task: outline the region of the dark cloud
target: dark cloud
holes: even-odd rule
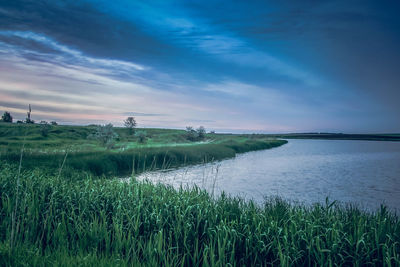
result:
[[[8,13],[0,17],[0,27],[5,30],[30,31],[45,34],[54,38],[58,41],[72,47],[77,48],[89,54],[97,56],[117,58],[139,58],[149,54],[157,55],[159,52],[164,50],[162,44],[155,41],[141,32],[135,25],[118,20],[103,13],[96,10],[93,6],[82,1],[49,1],[51,0],[35,1],[17,0],[15,1],[3,1],[2,6]]]
[[[400,3],[395,1],[378,2],[370,0],[342,1],[281,1],[273,3],[262,1],[199,1],[100,1],[0,0],[0,55],[11,54],[25,59],[26,64],[47,63],[52,66],[63,68],[67,73],[52,71],[41,74],[46,78],[87,84],[88,89],[81,93],[82,86],[66,89],[69,93],[87,95],[95,91],[116,90],[116,94],[130,92],[130,87],[116,88],[95,77],[102,76],[112,80],[147,86],[153,89],[190,95],[190,99],[206,101],[198,105],[214,104],[221,105],[228,110],[240,106],[243,113],[263,120],[262,114],[270,114],[269,105],[260,104],[260,97],[273,90],[278,91],[289,104],[274,112],[286,117],[281,120],[295,124],[301,116],[291,111],[300,106],[305,119],[315,128],[320,122],[334,121],[335,127],[349,128],[357,124],[357,129],[368,130],[386,125],[391,129],[397,129],[400,112],[397,101],[400,97],[398,69],[400,69],[400,23],[399,17]],[[161,117],[163,113],[127,113],[119,115],[132,114],[136,116]],[[226,88],[236,84],[249,84],[249,87]],[[215,122],[206,118],[200,118],[198,122]],[[80,71],[89,75],[72,75],[69,71],[76,73]],[[255,95],[253,87],[264,88]],[[371,122],[361,120],[362,116],[371,118]]]
[[[194,29],[189,33],[181,35],[181,30],[170,28],[165,30],[154,28],[144,24],[139,20],[128,21],[110,13],[96,8],[96,4],[92,4],[81,1],[30,1],[18,0],[4,3],[3,8],[9,10],[8,15],[0,17],[0,28],[6,30],[29,31],[47,35],[62,43],[79,50],[89,55],[94,56],[127,60],[146,65],[147,64],[160,71],[166,71],[178,79],[199,78],[211,81],[219,81],[221,76],[237,76],[238,72],[245,80],[259,80],[261,76],[265,79],[269,77],[278,80],[288,80],[286,76],[260,69],[248,64],[243,66],[222,61],[216,61],[213,55],[206,56],[192,47],[203,41],[213,42],[215,37],[206,32]],[[214,48],[225,53],[235,53],[235,51],[224,51],[220,45]],[[236,53],[244,46],[238,46]],[[293,83],[301,82],[294,78]],[[134,15],[135,10],[131,10]]]

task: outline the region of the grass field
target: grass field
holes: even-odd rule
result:
[[[279,199],[267,199],[263,205],[224,195],[214,198],[200,188],[182,188],[177,190],[169,186],[136,181],[133,177],[128,184],[109,177],[115,176],[233,157],[238,153],[275,147],[287,142],[262,135],[236,135],[208,134],[202,142],[187,142],[184,130],[146,129],[149,139],[146,144],[141,144],[123,128],[116,128],[119,137],[113,149],[107,149],[87,137],[94,131],[96,127],[54,126],[47,137],[41,136],[37,125],[0,124],[0,266],[248,266],[400,266],[400,222],[398,216],[390,212],[383,206],[375,213],[367,212],[351,206],[342,206],[327,200],[324,205],[305,206],[291,204]],[[25,151],[21,154],[23,143]]]
[[[104,151],[108,150],[97,141],[89,138],[90,134],[93,134],[96,130],[96,126],[71,126],[63,125],[51,126],[48,136],[45,137],[40,134],[40,125],[36,124],[20,124],[0,123],[0,148],[4,151],[11,151],[20,150],[22,142],[25,142],[25,147],[27,151],[44,152],[63,152],[67,149],[76,152],[83,152]],[[139,147],[149,147],[179,144],[194,144],[186,139],[184,130],[166,129],[153,129],[149,128],[143,129],[137,129],[137,131],[145,130],[149,138],[146,144],[140,144],[135,136],[129,133],[127,128],[114,127],[115,130],[118,135],[115,146],[111,151],[119,151]],[[219,135],[212,140],[219,139]]]

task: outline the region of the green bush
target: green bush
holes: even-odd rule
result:
[[[44,121],[41,121],[40,124],[40,128],[39,128],[41,136],[46,137],[47,137],[51,128],[51,126],[48,122]]]
[[[144,144],[142,143],[146,143],[147,139],[147,132],[145,131],[139,131],[135,133],[135,137],[137,137],[139,143]]]
[[[117,139],[118,135],[115,131],[112,124],[110,123],[111,124],[103,125],[98,125],[96,129],[96,132],[89,136],[89,138],[95,139],[99,141],[101,145],[109,149],[113,147],[115,143],[115,139]],[[71,131],[75,131],[75,129],[71,129]]]
[[[3,115],[2,116],[1,121],[4,122],[11,123],[13,122],[13,118],[9,112],[5,111]]]

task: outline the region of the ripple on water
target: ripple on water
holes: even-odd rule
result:
[[[391,209],[397,209],[400,205],[400,142],[325,140],[289,140],[288,144],[278,148],[241,154],[235,158],[218,162],[182,168],[165,172],[158,171],[142,174],[138,179],[148,179],[152,181],[170,184],[176,187],[190,185],[196,185],[209,191],[219,193],[223,191],[262,203],[264,198],[277,195],[290,200],[309,204],[317,202],[324,202],[327,196],[332,200],[355,203],[362,207],[374,210],[383,202]]]

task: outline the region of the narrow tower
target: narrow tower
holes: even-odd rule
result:
[[[29,103],[29,111],[27,112],[28,120],[29,121],[31,121],[31,106]]]

